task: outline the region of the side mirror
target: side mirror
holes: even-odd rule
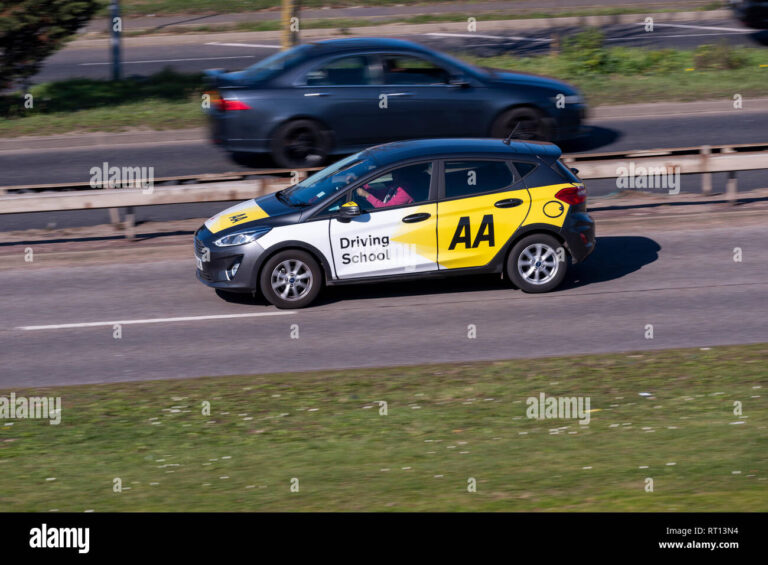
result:
[[[361,209],[357,203],[352,201],[346,203],[339,208],[338,215],[338,219],[343,222],[348,222],[352,219],[356,217],[361,215]]]
[[[574,168],[570,168],[570,169],[573,174],[578,176],[579,170],[580,169]]]

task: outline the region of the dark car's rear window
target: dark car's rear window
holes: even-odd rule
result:
[[[281,72],[306,59],[311,46],[304,44],[275,54],[262,60],[247,68],[243,72],[243,77],[250,82],[258,82],[269,78]]]

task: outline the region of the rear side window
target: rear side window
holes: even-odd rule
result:
[[[385,84],[390,85],[425,85],[444,84],[448,82],[451,74],[446,70],[425,59],[413,56],[399,55],[382,56],[382,65]]]
[[[350,56],[336,59],[308,72],[305,79],[306,85],[311,86],[332,86],[355,85],[366,85],[371,84],[367,58],[363,56]]]
[[[450,198],[470,196],[499,190],[511,186],[520,179],[504,161],[476,160],[468,160],[464,161],[445,161],[445,197]]]
[[[534,163],[524,162],[513,162],[513,165],[516,169],[518,173],[521,178],[526,176],[529,172],[536,168],[536,166]]]

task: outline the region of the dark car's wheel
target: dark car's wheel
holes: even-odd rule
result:
[[[553,237],[545,234],[535,234],[524,238],[515,245],[508,256],[506,267],[507,276],[516,286],[525,292],[532,293],[541,293],[550,291],[558,287],[562,282],[567,271],[568,257],[561,243]]]
[[[299,250],[287,250],[278,253],[267,261],[262,270],[260,278],[260,286],[262,294],[269,302],[279,308],[286,309],[305,307],[315,300],[322,287],[322,271],[316,260],[309,253]]]
[[[319,166],[324,162],[330,149],[330,135],[316,121],[302,119],[289,122],[279,127],[271,140],[271,153],[276,163],[280,166],[287,168],[298,168]]]
[[[547,122],[543,113],[535,108],[525,107],[504,111],[495,121],[491,130],[491,137],[506,139],[510,132],[515,131],[514,135],[514,139],[547,141],[551,141],[553,137],[553,133]]]

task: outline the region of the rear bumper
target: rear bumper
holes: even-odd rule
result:
[[[560,232],[565,242],[574,263],[578,263],[584,261],[594,250],[596,242],[595,233],[595,223],[591,216],[585,211],[569,211]]]

